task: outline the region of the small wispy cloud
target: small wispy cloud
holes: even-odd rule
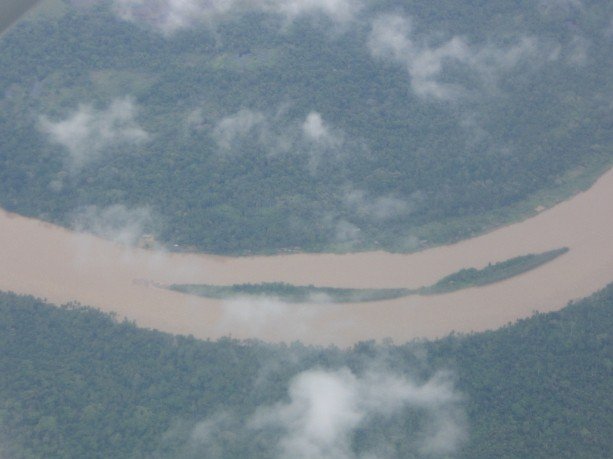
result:
[[[415,210],[422,198],[420,193],[415,193],[408,199],[402,199],[392,194],[380,196],[372,196],[364,190],[353,188],[349,188],[344,195],[344,205],[360,218],[372,219],[380,221],[390,220],[389,219],[407,216]]]
[[[360,228],[356,225],[344,219],[339,219],[334,221],[333,241],[340,244],[352,246],[356,244],[361,240],[361,236],[362,232]]]
[[[321,114],[312,110],[306,117],[301,126],[302,134],[301,142],[303,146],[300,150],[305,150],[309,156],[309,168],[312,173],[315,173],[323,160],[330,159],[337,159],[341,157],[347,143],[344,135],[340,130],[332,128],[329,124],[325,122]]]
[[[242,154],[248,151],[258,150],[269,156],[284,154],[307,155],[309,169],[312,173],[316,171],[322,161],[328,159],[338,159],[343,151],[345,140],[343,133],[325,122],[321,114],[315,111],[310,112],[302,119],[287,119],[285,110],[279,109],[276,113],[270,114],[244,108],[219,120],[212,130],[212,136],[222,154]]]
[[[338,23],[345,23],[352,20],[361,8],[361,1],[357,0],[113,0],[114,10],[121,19],[132,22],[149,24],[166,34],[171,34],[179,30],[200,25],[212,25],[226,18],[252,11],[278,15],[288,24],[303,16],[324,16]]]
[[[373,21],[368,41],[368,46],[373,57],[397,63],[405,67],[410,77],[411,88],[416,95],[423,98],[431,98],[439,100],[454,100],[468,93],[466,89],[460,82],[450,81],[445,69],[452,65],[458,65],[472,72],[482,83],[485,88],[492,88],[500,74],[510,70],[525,60],[543,56],[545,50],[534,37],[520,37],[513,46],[501,47],[491,45],[471,46],[463,37],[455,36],[442,44],[430,45],[425,38],[419,41],[415,38],[410,18],[396,14],[385,14],[378,17]]]
[[[302,130],[306,139],[312,142],[325,145],[336,146],[342,142],[342,139],[332,134],[329,128],[323,120],[321,114],[317,112],[310,112],[307,116],[302,124]]]
[[[105,109],[96,109],[92,105],[82,104],[64,120],[53,121],[45,116],[40,117],[39,124],[40,130],[47,135],[50,141],[62,146],[68,152],[71,167],[78,168],[97,158],[106,151],[118,146],[131,145],[137,145],[149,140],[150,136],[137,122],[137,107],[133,99],[127,97],[113,100]]]
[[[421,47],[411,39],[412,27],[410,19],[401,15],[387,14],[378,17],[373,22],[368,42],[369,49],[374,57],[389,60],[406,66],[408,72],[411,78],[411,87],[418,96],[425,97],[430,96],[439,99],[449,99],[458,95],[460,88],[448,83],[441,83],[437,79],[446,60],[464,60],[469,52],[466,45],[462,40],[456,37],[444,44],[434,48],[430,48],[426,46]]]
[[[113,205],[108,207],[87,206],[76,211],[72,214],[72,228],[78,231],[91,233],[129,247],[136,247],[147,234],[153,237],[157,222],[151,210],[147,207],[128,208],[123,205]]]
[[[242,330],[251,335],[260,335],[267,332],[282,338],[300,335],[307,331],[313,319],[317,317],[325,309],[335,308],[333,304],[325,304],[321,301],[317,304],[287,303],[273,296],[267,297],[237,297],[225,300],[222,304],[222,315],[217,328],[222,334],[236,330]]]
[[[261,112],[242,109],[236,113],[221,119],[215,127],[213,131],[213,136],[219,148],[225,151],[235,150],[246,140],[255,141],[261,144],[269,141],[271,134],[267,117]]]

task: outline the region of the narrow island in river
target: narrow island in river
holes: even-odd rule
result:
[[[528,219],[471,239],[410,254],[367,252],[347,254],[293,254],[272,256],[228,257],[197,254],[181,254],[130,248],[90,235],[70,231],[51,224],[5,212],[0,213],[0,289],[42,297],[55,304],[77,301],[134,321],[141,326],[203,338],[228,336],[276,341],[302,340],[307,343],[350,345],[360,340],[389,338],[401,342],[420,337],[436,338],[452,332],[469,332],[495,328],[538,311],[558,310],[571,301],[588,295],[606,286],[613,276],[613,247],[610,229],[613,225],[613,171],[609,170],[590,189]],[[467,267],[478,269],[530,253],[542,253],[566,246],[568,253],[539,267],[501,282],[435,295],[417,295],[363,303],[293,304],[280,301],[205,298],[157,288],[153,285],[200,284],[224,286],[278,282],[296,285],[322,285],[343,289],[416,289],[430,285]]]
[[[190,284],[186,285],[174,284],[167,287],[171,290],[207,298],[222,299],[230,299],[240,297],[272,299],[288,303],[346,303],[369,302],[387,300],[405,297],[411,295],[433,295],[452,292],[466,288],[482,286],[505,280],[536,268],[568,252],[568,248],[564,247],[538,254],[531,254],[517,257],[498,263],[490,263],[482,269],[466,268],[447,276],[430,286],[413,289],[402,288],[390,289],[352,289],[328,287],[320,287],[312,285],[300,286],[279,282],[252,284],[236,284],[229,286],[224,286],[200,284]]]

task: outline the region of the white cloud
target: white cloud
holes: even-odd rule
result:
[[[426,413],[430,420],[427,433],[422,431],[423,439],[415,442],[416,452],[435,456],[453,453],[461,443],[465,435],[462,418],[458,411],[461,398],[454,389],[447,375],[442,372],[421,386],[407,378],[382,369],[358,375],[346,368],[335,370],[312,369],[299,374],[291,380],[288,391],[289,401],[260,408],[250,420],[248,425],[253,429],[273,428],[279,432],[278,459],[347,459],[371,457],[396,457],[388,445],[376,445],[375,450],[356,452],[352,446],[352,436],[358,428],[364,428],[379,419],[387,419],[406,410],[419,410]],[[407,436],[415,435],[407,431]]]
[[[343,133],[335,129],[323,120],[322,115],[315,111],[309,112],[303,120],[286,119],[286,111],[282,108],[272,115],[257,111],[243,109],[220,120],[213,129],[212,135],[218,146],[220,152],[240,154],[248,150],[259,149],[271,156],[289,153],[308,156],[308,167],[311,173],[315,173],[321,162],[326,159],[337,159],[342,152],[345,142]]]
[[[222,316],[218,324],[218,330],[222,333],[230,333],[234,330],[243,330],[249,335],[259,335],[265,333],[276,336],[280,339],[289,339],[293,336],[300,335],[307,331],[313,319],[317,317],[324,309],[328,311],[335,305],[322,303],[325,298],[319,298],[318,304],[286,303],[277,298],[271,296],[262,298],[239,297],[226,300],[222,304]]]
[[[292,122],[283,119],[284,113],[282,109],[273,115],[266,114],[262,112],[243,108],[237,112],[221,119],[214,128],[212,134],[220,151],[227,153],[242,153],[247,149],[259,148],[264,150],[266,154],[273,155],[290,152],[298,149],[299,137],[297,127]]]
[[[320,114],[316,112],[310,112],[307,116],[302,126],[303,132],[306,138],[315,142],[327,142],[331,136],[328,127],[324,123],[322,118]]]
[[[155,219],[149,208],[141,207],[130,209],[122,205],[113,205],[108,207],[102,208],[95,206],[89,206],[74,213],[72,217],[72,226],[76,231],[88,232],[115,242],[132,247],[138,245],[142,240],[143,236],[151,232],[155,225]]]
[[[361,233],[361,229],[357,226],[346,220],[342,219],[335,223],[334,238],[335,242],[346,244],[354,244],[358,242],[360,238]]]
[[[287,394],[277,394],[277,402],[263,404],[248,413],[240,407],[223,409],[190,427],[178,425],[168,433],[169,438],[182,438],[185,443],[185,453],[181,456],[218,458],[233,454],[245,454],[232,449],[239,438],[245,446],[256,445],[261,456],[275,459],[396,459],[408,452],[409,457],[432,458],[455,457],[467,436],[464,398],[454,386],[452,373],[443,371],[435,372],[431,378],[420,382],[391,369],[392,357],[384,351],[379,350],[375,357],[359,358],[359,372],[343,367],[330,368],[312,367],[295,374],[287,384]],[[254,382],[254,387],[260,389],[279,382],[279,376],[302,366],[300,362],[311,354],[290,347],[280,358],[264,366],[260,375]],[[358,447],[355,440],[365,434],[371,436]],[[402,434],[402,442],[396,443],[392,438]],[[403,426],[410,425],[415,426],[408,429]]]
[[[316,171],[320,163],[325,157],[330,158],[337,158],[342,151],[345,141],[343,133],[332,129],[329,125],[325,123],[320,113],[313,111],[307,115],[301,127],[303,140],[306,140],[306,150],[310,157],[309,164],[309,168],[312,173]]]
[[[460,84],[444,80],[445,67],[452,64],[460,65],[474,73],[486,86],[493,86],[497,77],[500,73],[511,69],[520,63],[523,59],[537,57],[543,53],[536,39],[529,37],[521,37],[515,45],[504,48],[488,45],[477,47],[469,45],[463,37],[455,36],[441,44],[432,46],[424,41],[418,42],[414,38],[410,19],[404,16],[387,14],[379,16],[373,22],[368,42],[369,50],[374,57],[391,61],[406,67],[410,77],[412,90],[420,97],[442,100],[456,99],[466,93],[466,89]]]
[[[77,168],[96,158],[106,150],[121,145],[134,145],[142,143],[148,140],[150,136],[136,121],[137,107],[131,98],[114,99],[106,109],[98,110],[91,105],[79,105],[78,109],[65,119],[58,121],[52,121],[44,116],[40,118],[40,129],[47,134],[51,141],[62,146],[68,151],[71,165]]]
[[[254,299],[247,297],[234,298],[223,303],[223,315],[219,326],[223,329],[231,329],[234,327],[247,328],[250,332],[257,333],[270,327],[280,325],[285,319],[290,310],[290,306],[274,298],[262,298]]]
[[[232,149],[241,141],[254,136],[255,140],[260,143],[265,143],[270,136],[268,122],[266,116],[260,112],[255,112],[247,109],[243,109],[236,113],[220,120],[214,129],[213,136],[220,148],[227,151]]]
[[[279,445],[282,451],[281,456],[296,459],[325,458],[350,458],[350,447],[349,434],[359,426],[366,414],[358,405],[360,396],[358,382],[353,374],[347,370],[332,372],[314,370],[299,375],[290,383],[289,392],[290,402],[261,409],[252,420],[251,425],[255,428],[272,426],[281,429],[283,433]]]
[[[386,14],[376,18],[373,22],[368,43],[371,53],[376,57],[397,61],[404,61],[413,51],[414,46],[409,37],[412,29],[410,20],[406,17],[398,15]]]
[[[160,29],[163,33],[170,34],[178,30],[202,24],[212,24],[223,19],[227,16],[252,11],[260,11],[281,16],[287,22],[291,22],[304,15],[323,15],[337,22],[342,23],[352,20],[361,7],[361,2],[357,0],[114,0],[114,8],[117,15],[124,20],[135,22],[143,22]]]
[[[462,39],[455,37],[446,43],[437,47],[420,46],[411,39],[412,29],[410,20],[404,16],[394,15],[382,15],[374,20],[368,42],[371,53],[374,57],[386,59],[405,65],[411,78],[411,85],[414,92],[421,97],[433,97],[437,99],[451,99],[458,95],[459,88],[451,84],[438,82],[437,78],[441,72],[444,63],[450,60],[465,60],[468,54],[468,48]]]
[[[344,201],[345,205],[351,209],[358,217],[380,220],[386,220],[407,215],[414,211],[415,207],[420,199],[420,194],[416,193],[408,200],[400,199],[393,195],[387,195],[376,197],[370,197],[365,191],[352,188],[345,192]]]

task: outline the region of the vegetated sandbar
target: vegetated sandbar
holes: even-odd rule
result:
[[[312,285],[304,286],[299,286],[283,283],[263,283],[259,284],[237,284],[230,286],[219,286],[200,284],[192,285],[174,284],[165,288],[175,291],[208,298],[229,299],[244,297],[253,298],[270,298],[289,303],[335,303],[368,302],[392,299],[408,296],[414,292],[409,289],[343,289],[327,287],[317,287]]]
[[[536,268],[568,252],[568,248],[561,248],[538,254],[530,254],[517,257],[499,263],[491,264],[482,269],[470,268],[463,269],[444,278],[432,285],[415,289],[402,288],[392,289],[344,289],[329,287],[320,287],[312,285],[303,286],[281,283],[237,284],[226,286],[199,284],[175,284],[168,286],[158,286],[175,291],[208,298],[221,299],[228,299],[240,297],[259,298],[270,298],[289,303],[342,303],[384,301],[418,294],[431,295],[448,293],[466,288],[481,286],[505,280]]]
[[[4,212],[0,213],[0,289],[43,297],[56,304],[76,301],[124,316],[142,326],[205,338],[225,336],[280,341],[301,340],[308,343],[349,345],[359,340],[391,338],[400,343],[417,337],[440,337],[452,331],[467,332],[495,328],[538,311],[554,310],[604,287],[613,279],[613,170],[609,170],[589,190],[529,219],[465,241],[412,254],[369,252],[343,255],[325,254],[301,254],[236,258],[193,254],[174,254],[125,248],[90,235],[78,234],[50,224]],[[568,246],[568,253],[537,269],[498,283],[434,296],[416,296],[376,302],[326,305],[295,305],[266,301],[228,301],[200,298],[155,288],[155,284],[231,284],[275,282],[348,288],[417,288],[428,285],[465,267],[481,267],[528,253],[539,253]]]

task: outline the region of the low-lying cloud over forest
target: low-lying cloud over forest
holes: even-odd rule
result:
[[[50,141],[63,147],[68,153],[70,167],[78,169],[89,162],[117,147],[128,147],[144,143],[150,139],[150,135],[139,124],[136,118],[138,109],[133,99],[128,97],[111,100],[106,108],[98,109],[90,104],[82,104],[66,118],[62,120],[54,121],[43,115],[40,119],[40,130],[48,135]]]
[[[483,85],[480,89],[495,89],[498,75],[514,68],[524,62],[529,61],[533,65],[539,60],[556,59],[555,49],[549,49],[541,44],[537,38],[526,36],[518,38],[514,44],[504,47],[489,45],[470,45],[462,36],[455,36],[448,40],[436,45],[429,44],[426,37],[414,37],[411,19],[403,15],[387,14],[374,19],[368,44],[373,57],[389,60],[405,66],[410,77],[412,90],[420,97],[431,97],[435,99],[446,100],[456,99],[467,94],[468,89],[461,84],[445,79],[445,67],[462,66],[473,72]]]
[[[439,371],[428,380],[420,383],[405,375],[395,373],[376,359],[370,362],[363,371],[353,371],[346,367],[331,369],[315,367],[296,374],[288,383],[286,399],[275,403],[262,405],[250,414],[222,411],[198,423],[190,429],[184,450],[186,457],[195,457],[202,451],[211,459],[225,457],[230,431],[242,443],[245,439],[258,447],[258,454],[277,459],[398,459],[400,453],[393,438],[357,447],[361,432],[374,429],[376,425],[385,428],[412,418],[412,429],[402,430],[402,443],[413,445],[412,457],[453,457],[468,437],[462,396],[454,386],[451,374]],[[176,437],[178,432],[170,431],[169,438]],[[264,438],[276,440],[263,442]]]
[[[76,210],[72,216],[72,225],[75,230],[94,234],[129,247],[135,247],[140,243],[145,235],[154,236],[156,231],[159,227],[159,223],[150,208],[146,207],[128,208],[120,203],[106,207],[89,206]]]
[[[203,24],[210,24],[238,13],[253,12],[262,12],[280,15],[288,24],[303,15],[322,15],[331,19],[336,22],[347,22],[354,18],[360,7],[360,0],[165,0],[159,1],[135,0],[114,0],[115,10],[119,17],[127,21],[147,23],[159,29],[166,34],[171,34],[181,29]]]
[[[0,50],[13,64],[0,72],[0,152],[20,151],[18,158],[3,152],[0,174],[4,207],[67,225],[73,224],[73,211],[94,205],[101,209],[116,205],[154,209],[166,224],[159,240],[171,248],[222,253],[380,249],[403,251],[453,241],[504,222],[500,208],[525,204],[534,193],[557,186],[578,169],[587,172],[606,160],[610,91],[607,84],[612,11],[602,2],[540,0],[529,5],[446,5],[444,9],[424,0],[409,3],[342,0],[67,0],[52,19],[39,18],[12,28]]]
[[[269,114],[244,108],[237,112],[229,115],[219,120],[213,129],[211,134],[222,154],[248,154],[256,152],[270,156],[282,154],[303,154],[308,156],[308,163],[310,171],[314,173],[321,161],[338,159],[346,145],[343,133],[333,128],[323,119],[321,114],[315,111],[309,112],[302,121],[289,119],[285,109],[279,109],[275,114]]]

